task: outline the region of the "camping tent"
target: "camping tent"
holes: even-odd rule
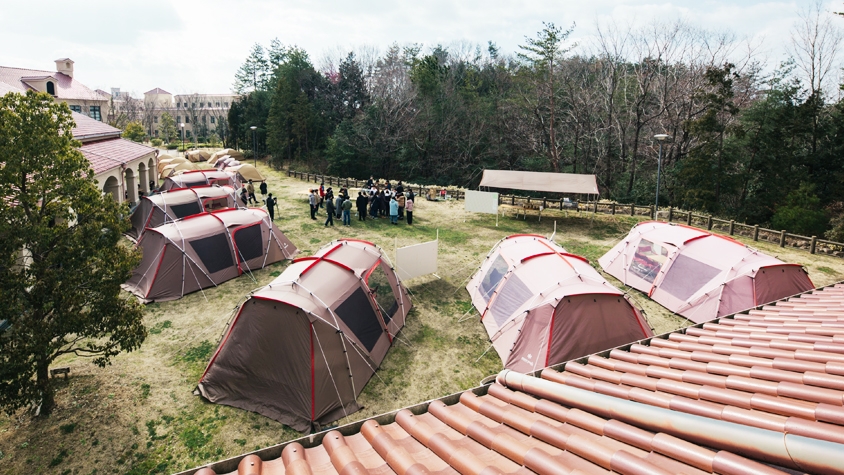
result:
[[[263,209],[228,209],[191,216],[172,223],[146,229],[138,243],[143,252],[142,261],[123,288],[133,293],[146,302],[172,300],[177,299],[188,293],[219,284],[242,274],[294,256],[297,252],[296,248],[273,223]]]
[[[229,149],[223,149],[214,153],[208,158],[207,163],[214,165],[217,160],[224,156],[230,156],[238,160],[242,160],[244,157],[242,153],[236,150],[228,148]]]
[[[211,157],[211,153],[205,150],[194,150],[186,153],[187,158],[192,162],[205,162]]]
[[[179,157],[171,158],[173,157],[164,159],[159,158],[157,169],[159,176],[163,172],[164,168],[171,165],[182,163],[189,163],[189,160]]]
[[[688,226],[659,222],[643,222],[634,227],[626,237],[598,260],[603,269],[627,285],[647,293],[654,300],[670,310],[698,323],[734,313],[811,289],[813,285],[804,269],[800,265],[788,264],[760,252],[730,238]]]
[[[213,167],[204,163],[178,162],[171,162],[163,168],[159,175],[160,178],[165,178],[181,174],[188,171],[203,170],[213,170]]]
[[[201,378],[198,387],[200,394],[210,401],[257,412],[303,432],[313,431],[360,409],[356,399],[385,356],[395,336],[403,326],[411,304],[408,294],[380,249],[372,243],[354,240],[339,240],[328,244],[311,257],[297,259],[275,280],[249,297],[242,305]]]
[[[539,235],[514,235],[501,240],[491,251],[467,285],[467,289],[495,348],[506,368],[521,372],[527,372],[653,336],[652,331],[640,313],[625,297],[622,292],[612,286],[583,258],[568,253],[561,247]]]
[[[139,204],[131,215],[132,228],[126,233],[132,240],[137,240],[147,227],[154,227],[189,216],[204,212],[227,208],[237,207],[237,197],[233,188],[229,186],[206,185],[198,187],[183,189],[174,189],[165,192],[142,197]]]
[[[239,184],[235,178],[230,174],[220,171],[208,170],[210,171],[200,170],[195,170],[172,176],[167,177],[163,182],[160,188],[161,192],[176,188],[188,188],[213,184],[233,186],[237,188]]]
[[[246,182],[250,180],[254,182],[262,182],[266,179],[253,165],[247,164],[241,164],[236,166],[228,166],[225,170],[229,173],[236,173],[240,182]]]
[[[529,234],[518,234],[503,239],[494,246],[466,287],[494,346],[506,368],[527,372],[653,336],[653,332],[637,309],[625,298],[623,293],[611,285],[583,258],[568,253],[561,247],[541,236]]]

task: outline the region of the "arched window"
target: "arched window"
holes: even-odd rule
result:
[[[46,84],[46,91],[48,94],[55,95],[55,87],[53,82],[51,81],[47,81]]]

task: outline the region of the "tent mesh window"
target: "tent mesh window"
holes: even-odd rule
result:
[[[684,255],[679,255],[674,261],[659,287],[665,291],[681,300],[686,300],[721,272],[721,270],[691,258]]]
[[[196,202],[183,203],[185,204],[171,205],[170,208],[171,214],[177,219],[201,213],[203,211]]]
[[[508,320],[510,316],[529,299],[533,296],[533,292],[513,273],[507,280],[490,308],[496,324],[500,327]]]
[[[230,248],[225,234],[221,233],[216,235],[194,240],[189,243],[196,253],[203,264],[211,275],[234,265],[233,264]]]
[[[382,328],[372,307],[371,302],[367,294],[361,286],[357,290],[336,309],[336,313],[368,351],[372,350],[383,332]]]
[[[641,239],[635,252],[633,261],[630,266],[630,271],[649,283],[653,282],[661,267],[667,259],[668,253],[668,249],[645,239]]]
[[[379,263],[373,272],[368,276],[367,285],[375,298],[376,302],[380,308],[384,319],[384,323],[388,324],[398,309],[398,305],[392,288],[385,272]]]
[[[241,262],[248,261],[255,258],[263,256],[264,252],[261,226],[259,222],[256,224],[234,231],[234,239],[237,255]]]
[[[491,296],[500,283],[502,278],[508,271],[509,267],[503,257],[499,254],[488,271],[481,283],[480,288],[484,300],[488,303]]]
[[[222,198],[212,199],[208,199],[203,202],[204,209],[207,211],[211,211],[228,208],[228,200],[224,197]]]

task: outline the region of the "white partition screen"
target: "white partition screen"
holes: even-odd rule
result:
[[[487,192],[467,190],[465,194],[465,211],[493,214],[498,214],[498,208],[499,194],[496,192]]]
[[[437,273],[438,240],[428,242],[404,247],[396,250],[396,270],[399,278],[404,281],[416,277],[429,274],[433,274]]]

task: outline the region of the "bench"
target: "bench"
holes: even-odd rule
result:
[[[58,375],[63,375],[66,380],[69,374],[71,368],[67,367],[62,367],[60,368],[55,368],[50,370],[50,375],[53,379],[54,378]]]

